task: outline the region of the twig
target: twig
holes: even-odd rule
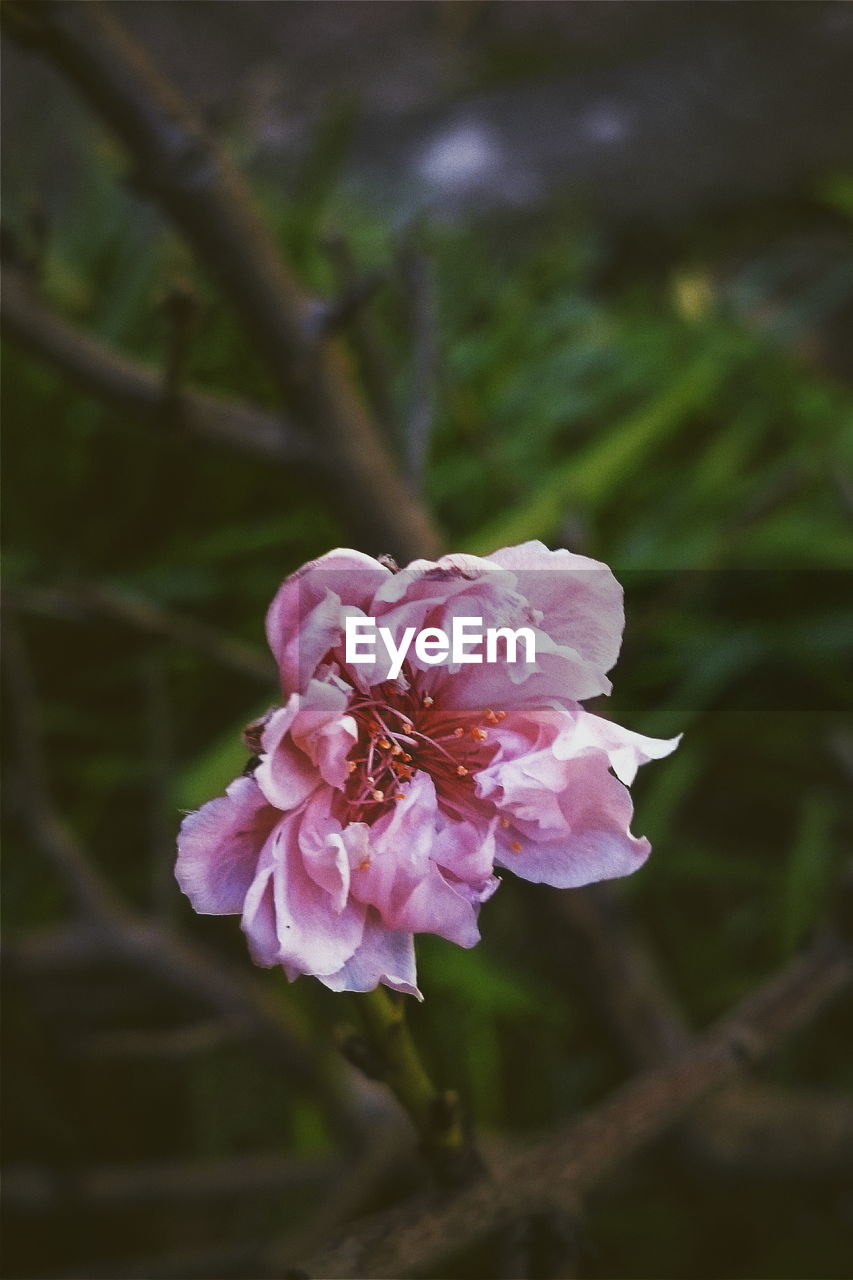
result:
[[[291,1158],[278,1154],[234,1157],[219,1161],[123,1165],[67,1170],[57,1170],[29,1165],[10,1165],[4,1173],[4,1197],[8,1208],[25,1213],[50,1213],[57,1209],[94,1210],[125,1207],[130,1204],[180,1201],[249,1195],[264,1192],[273,1192],[324,1182],[339,1163],[326,1156]]]
[[[332,1074],[332,1064],[312,1049],[271,992],[248,976],[213,958],[166,926],[151,921],[127,905],[107,883],[55,811],[51,800],[37,724],[37,704],[28,659],[11,609],[7,608],[4,671],[8,684],[8,698],[18,755],[15,795],[17,811],[34,844],[55,869],[67,889],[81,921],[81,933],[96,950],[125,959],[202,1000],[261,1041],[283,1062],[294,1081],[321,1099],[346,1140],[359,1139],[362,1121],[354,1104]]]
[[[149,1059],[177,1059],[210,1053],[241,1039],[239,1029],[232,1023],[220,1018],[201,1020],[175,1028],[92,1032],[74,1043],[73,1052],[77,1055],[88,1058]]]
[[[594,1014],[601,1019],[631,1066],[642,1068],[664,1062],[689,1044],[690,1033],[646,942],[629,919],[613,887],[602,883],[571,894],[549,894],[546,900],[550,911],[570,932],[561,927],[559,945],[567,951],[567,971],[579,983]],[[843,1155],[846,1151],[848,1167],[853,1164],[853,1111],[832,1095],[808,1095],[767,1085],[737,1083],[705,1103],[675,1135],[684,1154],[705,1168],[729,1175],[795,1177],[835,1176],[843,1167]],[[845,1147],[843,1134],[852,1139]]]
[[[444,1255],[461,1250],[490,1235],[502,1220],[554,1204],[570,1211],[576,1209],[583,1195],[638,1149],[668,1128],[713,1090],[733,1078],[810,1019],[852,981],[853,967],[849,948],[835,938],[823,938],[676,1059],[630,1082],[582,1119],[561,1129],[555,1136],[539,1142],[451,1200],[423,1196],[367,1221],[303,1264],[312,1280],[345,1276],[370,1276],[372,1280],[425,1273]]]
[[[73,85],[121,140],[133,162],[135,184],[159,203],[219,284],[298,417],[324,439],[337,473],[339,494],[354,523],[378,548],[407,559],[436,553],[441,541],[427,512],[398,476],[376,425],[352,381],[343,349],[333,340],[318,340],[309,321],[313,306],[280,255],[272,236],[259,216],[241,175],[206,135],[176,91],[102,5],[65,0],[42,0],[36,7],[12,0],[2,10],[15,37],[44,54]]]
[[[197,620],[175,612],[136,594],[90,583],[77,583],[72,587],[8,588],[5,595],[22,611],[57,618],[78,620],[98,616],[112,618],[151,635],[173,640],[246,677],[272,688],[275,682],[275,669],[271,658],[258,648],[233,638]]]
[[[417,492],[422,489],[434,417],[439,358],[438,339],[438,303],[433,263],[423,251],[411,244],[404,248],[402,259],[403,274],[409,294],[411,323],[414,346],[412,381],[412,400],[407,422],[405,447],[407,476]]]
[[[198,300],[191,287],[184,283],[177,283],[167,292],[162,304],[162,309],[168,323],[168,341],[164,377],[164,397],[171,403],[177,403],[184,384],[192,347],[192,343],[197,316]]]
[[[370,308],[361,305],[351,318],[350,326],[352,342],[357,356],[367,394],[380,421],[387,430],[395,423],[396,412],[392,394],[393,376],[391,366]],[[336,272],[338,285],[344,295],[351,295],[358,283],[359,276],[349,243],[342,234],[333,234],[326,239],[325,244]]]
[[[25,275],[18,269],[5,267],[0,307],[3,334],[40,358],[45,359],[83,389],[160,428],[168,425],[213,443],[222,444],[267,461],[321,465],[319,451],[313,441],[283,419],[239,402],[220,398],[184,387],[176,403],[169,400],[161,376],[141,363],[121,355],[57,316],[37,295]]]

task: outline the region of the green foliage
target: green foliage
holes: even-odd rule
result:
[[[643,732],[686,735],[677,755],[638,780],[636,831],[649,832],[656,851],[643,873],[624,886],[693,1021],[711,1019],[792,951],[820,920],[851,832],[837,745],[850,689],[850,481],[853,417],[849,390],[764,325],[760,309],[735,306],[744,276],[732,275],[719,228],[695,227],[661,279],[640,258],[603,283],[619,247],[559,207],[531,222],[498,219],[419,229],[438,278],[441,362],[427,492],[453,547],[479,552],[532,537],[608,560],[626,584],[628,631],[609,714]],[[6,572],[11,585],[28,591],[84,580],[139,593],[261,646],[264,610],[284,573],[348,537],[330,493],[304,477],[138,426],[69,386],[29,357],[10,350],[6,362],[7,433]],[[167,805],[175,817],[220,792],[246,761],[238,731],[265,707],[254,684],[203,654],[105,619],[44,616],[36,610],[25,621],[42,696],[57,794],[70,821],[110,876],[140,903],[150,892],[151,815],[164,801],[150,759],[170,740]],[[481,1124],[519,1131],[546,1126],[604,1092],[624,1069],[577,996],[574,974],[551,936],[537,928],[537,900],[509,881],[482,913],[484,942],[469,954],[428,938],[419,951],[426,1004],[413,1023],[442,1082],[462,1088]],[[137,357],[159,364],[169,337],[159,300],[176,279],[190,280],[201,301],[190,374],[203,387],[271,404],[269,373],[182,247],[113,180],[111,157],[100,155],[52,239],[41,273],[45,295],[69,318]],[[334,187],[335,164],[348,118],[330,115],[324,153],[304,168],[289,206],[269,187],[262,198],[281,240],[312,287],[331,292],[334,277],[323,238],[344,226],[360,266],[389,270],[372,314],[396,379],[393,392],[401,425],[406,420],[414,342],[393,233]],[[274,1131],[306,1152],[323,1144],[322,1126],[306,1098],[278,1098],[278,1083],[226,1048],[189,1067],[180,1082],[183,1125],[158,1132],[161,1152],[207,1154],[262,1147]],[[5,909],[12,930],[56,919],[62,907],[33,851],[23,848],[9,880]],[[308,980],[291,989],[271,974],[269,985],[325,1034],[341,1013]],[[652,1234],[669,1238],[671,1273],[684,1263],[705,1274],[692,1253],[702,1232],[665,1214]],[[655,1270],[648,1225],[617,1204],[610,1221]],[[144,672],[153,651],[166,670],[166,723],[153,726]],[[235,921],[189,921],[205,939],[247,964]],[[831,1085],[838,1079],[835,1044],[816,1041],[809,1071]],[[823,200],[847,209],[850,181],[825,186]],[[786,298],[787,314],[804,323],[797,297]],[[72,1140],[90,1151],[84,1124]]]

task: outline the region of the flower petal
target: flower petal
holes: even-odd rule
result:
[[[413,995],[419,1000],[424,999],[416,984],[416,967],[413,935],[409,932],[386,929],[376,911],[372,909],[367,914],[362,942],[347,962],[337,973],[320,977],[321,981],[332,990],[362,992],[372,990],[381,983],[400,992]]]
[[[352,549],[337,549],[302,567],[281,585],[267,613],[266,628],[268,642],[279,666],[283,690],[287,693],[304,690],[328,651],[339,644],[343,628],[341,604],[367,609],[375,592],[391,574],[389,570],[371,557]]]
[[[270,832],[281,816],[268,802],[252,778],[240,777],[230,784],[225,796],[215,799],[184,819],[178,841],[178,856],[175,872],[180,887],[199,914],[239,914],[243,909],[246,894],[254,878],[260,854]]]

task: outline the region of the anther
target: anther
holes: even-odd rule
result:
[[[390,740],[384,737],[378,739],[377,745],[382,749],[386,750],[391,748],[391,744]]]
[[[385,799],[385,795],[383,791],[379,789],[375,789],[371,791],[371,795],[374,801],[378,803],[383,801]]]
[[[465,766],[459,765],[456,769],[456,773],[458,777],[463,777],[467,776],[469,771]]]
[[[499,825],[504,829],[508,829],[510,825],[509,821],[505,816],[501,816],[499,820]]]
[[[364,871],[368,869],[370,865],[370,858],[366,856],[359,864],[358,868],[360,871]]]
[[[424,695],[422,701],[423,707],[427,708],[431,707],[434,703],[434,699],[428,695]]]
[[[515,841],[510,844],[511,851],[516,853],[521,852],[522,846],[519,842]]]
[[[348,773],[351,774],[355,772],[357,765],[355,761],[347,761],[347,767]]]
[[[397,792],[394,797],[396,801],[401,801],[405,798],[405,794],[401,792]]]
[[[463,727],[459,726],[454,731],[454,737],[462,737],[465,731]]]
[[[471,737],[476,740],[483,741],[487,739],[487,732],[481,728],[477,727],[471,728]]]

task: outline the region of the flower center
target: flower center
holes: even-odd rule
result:
[[[442,807],[459,817],[474,800],[472,776],[489,762],[496,750],[489,731],[505,717],[504,711],[439,711],[431,696],[409,690],[402,695],[390,681],[365,695],[356,694],[348,709],[358,725],[359,737],[347,761],[350,776],[344,792],[349,821],[373,822],[404,796],[409,782],[419,769],[430,774]]]

